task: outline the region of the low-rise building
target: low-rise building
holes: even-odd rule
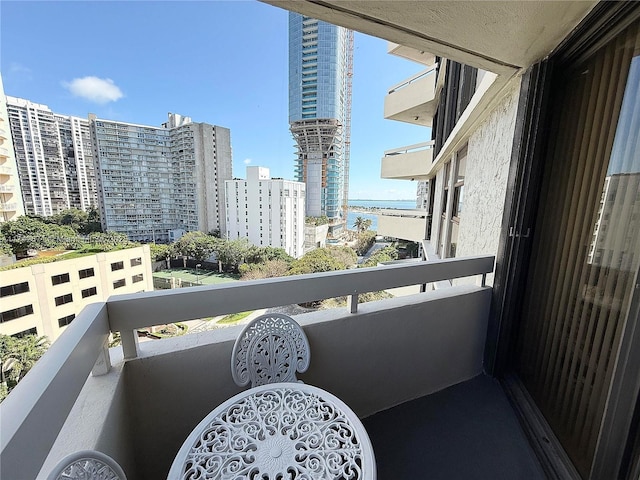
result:
[[[35,334],[41,336],[46,336],[53,342],[74,319],[87,304],[104,301],[112,295],[153,291],[153,285],[150,258],[149,245],[129,249],[107,252],[48,263],[42,263],[15,269],[0,271],[0,334],[11,335]]]
[[[230,180],[226,182],[225,194],[226,198],[227,221],[226,239],[248,238],[249,242],[257,246],[270,246],[285,249],[288,254],[296,258],[304,255],[305,225],[305,183],[275,178],[271,180],[268,167],[247,167],[247,180]]]

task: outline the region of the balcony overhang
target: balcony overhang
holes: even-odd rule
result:
[[[383,210],[378,216],[378,226],[377,231],[378,235],[416,242],[421,242],[425,239],[427,214],[426,210]]]
[[[526,68],[549,54],[578,24],[598,2],[594,0],[545,2],[515,1],[482,2],[470,1],[448,2],[428,0],[395,2],[391,1],[333,0],[261,0],[267,3],[416,49],[499,74],[509,75],[522,68]]]
[[[436,58],[434,54],[402,45],[392,42],[388,42],[387,49],[387,53],[396,56],[422,64],[426,66],[432,66],[436,62]]]
[[[387,119],[400,121],[423,126],[431,126],[437,105],[436,97],[435,93],[436,89],[436,77],[434,69],[428,69],[390,88],[384,102],[384,118]]]
[[[429,172],[433,157],[433,142],[426,142],[386,151],[381,163],[381,178],[386,179],[411,180],[426,180]]]

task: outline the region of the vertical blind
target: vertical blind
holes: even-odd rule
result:
[[[540,202],[533,238],[532,254],[518,339],[517,372],[582,476],[588,478],[595,451],[618,349],[633,291],[633,282],[640,260],[640,29],[636,22],[588,59],[566,67],[558,76],[552,108],[553,117]]]

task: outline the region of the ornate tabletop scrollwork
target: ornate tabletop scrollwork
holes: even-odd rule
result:
[[[249,479],[262,480],[375,479],[375,462],[369,438],[357,416],[342,402],[331,394],[315,387],[301,384],[284,383],[267,385],[249,390],[233,397],[209,414],[195,429],[183,445],[175,460],[169,475],[170,479]]]

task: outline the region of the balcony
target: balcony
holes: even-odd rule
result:
[[[387,47],[387,53],[396,56],[428,66],[432,66],[436,60],[435,55],[412,47],[403,46],[393,42],[388,42]]]
[[[422,180],[426,179],[432,163],[433,157],[433,148],[434,142],[430,141],[386,151],[381,163],[381,178],[386,179],[415,180]]]
[[[12,173],[12,169],[8,166],[0,166],[0,174],[3,175],[11,175]]]
[[[437,103],[435,96],[436,78],[435,71],[435,67],[432,67],[390,88],[384,102],[384,118],[394,120],[425,126],[431,126]]]
[[[0,157],[8,158],[9,157],[9,153],[8,149],[4,147],[0,147]]]
[[[9,139],[7,131],[3,128],[0,128],[0,139],[7,140]]]
[[[382,210],[378,216],[378,227],[377,231],[378,235],[411,241],[420,242],[425,239],[426,231],[426,222],[428,214],[425,210],[404,210],[399,209],[395,210]]]
[[[7,202],[9,203],[0,202],[0,212],[15,212],[17,209],[17,203],[15,202]]]
[[[482,363],[492,289],[487,286],[466,285],[357,305],[357,294],[471,276],[484,276],[493,270],[494,257],[484,256],[373,268],[118,296],[86,307],[0,407],[3,434],[0,439],[0,475],[4,478],[41,478],[66,454],[83,449],[97,449],[113,457],[122,465],[129,478],[163,479],[181,444],[193,427],[213,408],[241,390],[232,381],[230,369],[231,347],[241,327],[232,327],[139,344],[134,329],[197,318],[298,303],[344,295],[352,296],[352,307],[313,312],[295,317],[307,333],[311,349],[311,368],[300,377],[306,383],[318,386],[343,399],[363,419],[372,441],[378,465],[379,478],[494,478],[499,469],[508,468],[515,478],[543,478],[537,461],[498,382],[482,375]],[[121,332],[123,348],[106,349],[109,332]]]
[[[11,193],[15,191],[15,185],[9,184],[5,185],[0,185],[0,193]]]

